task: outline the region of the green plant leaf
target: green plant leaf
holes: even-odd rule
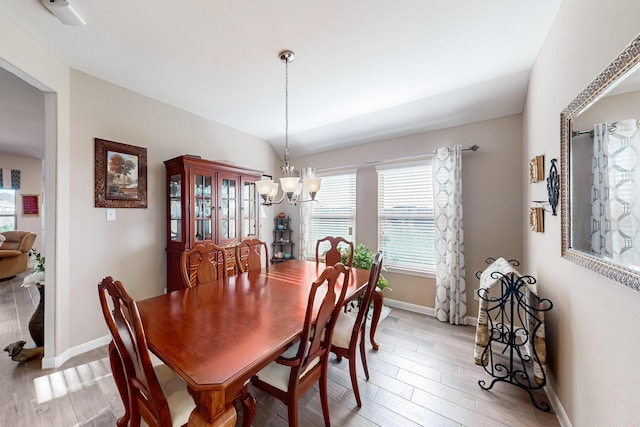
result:
[[[361,243],[355,246],[352,267],[370,270],[376,254],[364,244]],[[341,259],[344,264],[347,264],[350,256],[350,248],[346,247],[340,247]],[[382,291],[390,286],[388,280],[381,275],[376,286]],[[384,268],[383,266],[383,271],[387,271]]]

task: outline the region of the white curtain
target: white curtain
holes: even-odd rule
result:
[[[307,203],[299,203],[299,214],[300,220],[298,250],[299,250],[298,259],[305,260],[309,256],[315,256],[315,254],[307,254],[307,244],[309,233],[309,223],[312,207],[312,201]],[[313,175],[313,168],[301,168],[301,178],[303,179]]]
[[[459,144],[451,148],[447,147],[437,149],[433,165],[434,211],[435,225],[436,279],[436,298],[435,303],[436,317],[441,321],[456,325],[466,324],[466,295],[463,220],[462,187],[462,148]]]
[[[640,135],[636,118],[607,124],[603,123],[594,125],[594,146],[592,196],[592,221],[591,246],[594,253],[607,257],[626,265],[640,266],[640,203],[637,189],[640,184]]]

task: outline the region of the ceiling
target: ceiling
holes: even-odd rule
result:
[[[285,127],[284,65],[277,56],[282,49],[294,50],[296,58],[289,66],[289,144],[292,157],[504,116],[522,113],[530,70],[562,0],[515,1],[511,0],[348,0],[192,0],[188,2],[161,0],[125,0],[91,1],[68,0],[88,24],[82,27],[65,26],[37,0],[0,0],[0,10],[70,67],[163,102],[264,139],[282,153]],[[0,149],[38,143],[18,127],[0,131]],[[4,91],[0,93],[0,117],[16,113],[4,109],[11,104]]]

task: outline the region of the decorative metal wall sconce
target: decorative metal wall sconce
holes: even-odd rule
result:
[[[530,230],[536,232],[544,232],[544,209],[540,207],[533,207],[529,209],[529,220]]]
[[[551,205],[552,215],[557,216],[557,207],[559,199],[559,189],[560,187],[558,170],[557,169],[557,159],[551,159],[551,164],[549,172],[549,176],[547,178],[547,188],[549,204]]]
[[[535,157],[530,160],[529,167],[529,179],[530,183],[535,183],[544,180],[544,156],[540,155]]]

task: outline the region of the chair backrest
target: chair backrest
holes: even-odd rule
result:
[[[208,244],[199,244],[181,254],[181,270],[183,281],[185,287],[193,287],[204,284],[208,284],[221,278],[227,277],[228,268],[226,251],[224,247],[210,243]]]
[[[312,283],[302,333],[300,337],[300,345],[295,358],[301,362],[292,368],[289,391],[294,389],[291,383],[298,380],[300,373],[305,372],[307,366],[317,358],[327,355],[329,351],[334,327],[341,310],[344,301],[349,279],[350,270],[341,263],[336,263],[335,265],[326,267],[319,277]],[[315,303],[316,297],[326,285],[326,292],[316,314]],[[343,277],[342,287],[338,290],[335,286],[341,274]]]
[[[320,258],[320,246],[325,242],[329,242],[330,246],[325,255],[325,263],[328,265],[334,265],[335,263],[342,262],[342,255],[338,247],[341,243],[345,245],[349,248],[349,260],[344,264],[348,267],[351,267],[353,262],[354,246],[353,242],[351,242],[341,237],[326,236],[326,237],[319,239],[316,244],[316,262],[319,262]]]
[[[269,254],[267,245],[265,242],[258,239],[245,239],[236,246],[236,263],[240,272],[243,272],[262,269],[262,256],[264,253],[265,261],[265,268],[268,272],[269,264]]]
[[[98,292],[104,317],[123,365],[129,394],[129,406],[132,413],[140,413],[145,420],[155,420],[157,425],[171,426],[171,416],[168,404],[155,373],[149,353],[145,334],[136,303],[128,294],[121,282],[115,281],[110,277],[106,277],[98,285]],[[108,296],[111,300],[113,307],[109,307]]]
[[[367,286],[360,302],[360,306],[354,325],[352,332],[351,342],[358,342],[353,340],[360,329],[365,324],[370,305],[382,270],[383,256],[382,251],[378,251],[375,256],[371,268]]]

